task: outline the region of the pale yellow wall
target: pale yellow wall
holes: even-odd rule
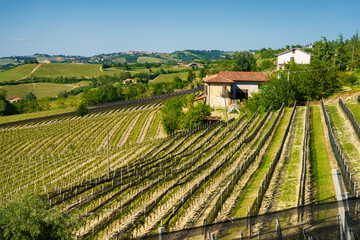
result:
[[[231,93],[231,85],[229,84],[224,84],[219,83],[215,84],[206,84],[208,92],[206,101],[211,107],[218,108],[224,108],[225,106],[223,97],[221,97],[223,86],[226,86],[226,91],[229,93]],[[226,104],[228,105],[230,101],[230,98],[226,98]]]

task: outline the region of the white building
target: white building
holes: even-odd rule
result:
[[[253,93],[258,92],[259,85],[266,81],[267,76],[265,73],[257,72],[245,72],[229,71],[225,71],[204,78],[205,85],[206,103],[215,108],[219,107],[224,108],[226,102],[227,107],[235,100],[244,99],[248,98]]]
[[[304,51],[300,49],[294,48],[278,54],[277,55],[277,70],[284,67],[285,64],[293,60],[298,64],[310,64],[311,54]]]

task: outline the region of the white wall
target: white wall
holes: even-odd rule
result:
[[[235,82],[236,86],[241,89],[247,89],[248,91],[248,96],[251,97],[252,95],[252,93],[256,93],[258,92],[260,83],[256,82]],[[234,99],[236,94],[233,90],[233,97]]]
[[[294,53],[291,51],[287,53],[279,55],[277,58],[277,70],[278,70],[286,63],[290,62],[290,61],[293,56],[295,63],[302,64],[310,64],[310,61],[311,55],[302,51],[299,51],[297,48]]]

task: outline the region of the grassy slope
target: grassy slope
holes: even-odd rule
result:
[[[360,105],[359,103],[355,104],[347,103],[346,104],[353,114],[358,121],[360,122]]]
[[[29,119],[41,117],[49,116],[63,113],[75,111],[75,108],[67,108],[65,109],[58,109],[54,110],[44,111],[39,112],[22,114],[7,116],[0,116],[0,124],[5,123],[16,121]]]
[[[151,83],[168,82],[169,82],[173,80],[175,76],[179,76],[182,80],[186,80],[186,79],[188,72],[180,72],[178,73],[164,74],[160,75],[156,78],[153,80],[149,82]]]
[[[350,121],[344,121],[343,117],[340,114],[341,109],[336,106],[332,105],[328,105],[327,108],[329,113],[332,126],[337,132],[338,142],[344,151],[347,156],[349,161],[358,175],[360,172],[360,162],[358,161],[360,153],[360,149],[358,149],[359,143],[357,136],[350,136],[355,134],[355,133],[351,124]]]
[[[8,81],[13,80],[18,80],[27,75],[36,67],[39,65],[37,64],[25,64],[27,65],[22,65],[6,71],[0,72],[0,82]]]
[[[155,63],[160,62],[165,60],[163,60],[158,58],[148,57],[138,57],[138,58],[137,62],[142,63],[148,62],[149,63]]]
[[[284,132],[289,121],[291,114],[291,109],[285,109],[285,114],[281,120],[275,135],[270,145],[267,153],[263,159],[259,168],[257,172],[253,176],[250,183],[246,188],[244,192],[240,197],[232,215],[236,216],[243,217],[247,216],[248,206],[252,207],[251,206],[256,198],[256,194],[261,184],[261,182],[264,178],[276,153],[277,152],[283,137]]]
[[[7,90],[7,96],[10,97],[20,97],[24,98],[27,93],[32,92],[38,97],[36,98],[51,97],[55,97],[62,91],[66,91],[70,90],[79,86],[84,86],[89,84],[89,82],[78,82],[80,83],[66,84],[42,83],[31,83],[27,84],[11,85],[1,86],[0,88]]]
[[[328,199],[331,201],[335,195],[335,190],[334,190],[331,172],[331,168],[329,162],[328,155],[325,142],[325,136],[324,129],[322,124],[321,117],[320,106],[311,106],[311,120],[310,143],[310,161],[312,165],[312,178],[313,184],[316,188],[315,200],[322,201]]]
[[[19,63],[15,60],[13,59],[9,59],[5,58],[4,59],[0,59],[0,66],[3,65],[11,64],[15,64],[15,65]]]
[[[67,77],[85,77],[98,76],[108,74],[108,73],[100,71],[101,64],[80,64],[58,63],[52,63],[50,64],[42,64],[39,68],[33,75],[36,77],[46,77],[55,78],[60,76]]]
[[[296,207],[298,196],[300,177],[300,173],[299,169],[301,169],[302,150],[304,133],[305,111],[305,107],[298,107],[297,111],[294,125],[295,129],[294,136],[294,141],[291,146],[290,158],[289,159],[287,165],[285,169],[285,177],[283,185],[280,190],[280,195],[279,197],[280,203],[278,206],[278,210],[280,210],[292,207]]]

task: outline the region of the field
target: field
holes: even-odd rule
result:
[[[65,211],[80,214],[82,222],[74,234],[81,239],[125,239],[147,235],[156,234],[161,225],[168,231],[175,231],[236,218],[268,213],[308,204],[336,200],[330,170],[336,165],[330,145],[322,109],[319,105],[284,107],[276,111],[269,110],[265,113],[248,116],[241,113],[227,125],[222,123],[203,125],[188,131],[181,131],[169,136],[164,133],[161,124],[161,109],[164,99],[156,99],[144,104],[135,104],[91,113],[83,117],[69,116],[0,126],[1,159],[0,204],[4,205],[22,190],[36,192],[44,197],[54,206],[59,206]],[[359,141],[353,137],[349,138],[354,147],[348,147],[349,141],[343,136],[355,133],[338,104],[328,104],[326,109],[331,119],[331,126],[336,132],[336,140],[345,149],[346,159],[356,181],[359,173],[356,158]],[[252,238],[259,231],[274,231],[275,221],[264,221],[252,225]],[[215,231],[218,239],[234,239],[240,231],[248,232],[240,227],[235,231]],[[326,217],[326,215],[306,215],[301,221],[308,224]],[[300,219],[283,218],[289,226],[296,226]]]
[[[31,83],[27,84],[11,85],[0,86],[0,88],[6,89],[8,97],[20,97],[24,98],[27,93],[32,92],[34,93],[37,98],[50,97],[57,97],[58,94],[62,91],[68,91],[77,87],[81,86],[85,86],[89,84],[89,82],[78,82],[80,83],[66,84],[42,83]]]
[[[142,63],[148,62],[149,63],[156,63],[161,61],[162,60],[158,58],[148,57],[138,57],[137,62]]]
[[[181,72],[177,73],[163,74],[162,74],[158,76],[158,77],[153,80],[150,81],[150,83],[154,83],[167,82],[171,82],[174,78],[176,76],[180,77],[182,80],[186,80],[186,78],[188,74],[188,72]]]
[[[19,80],[24,77],[25,77],[33,71],[38,65],[39,64],[25,64],[27,65],[22,65],[6,71],[0,72],[0,82],[8,81],[13,80]]]

